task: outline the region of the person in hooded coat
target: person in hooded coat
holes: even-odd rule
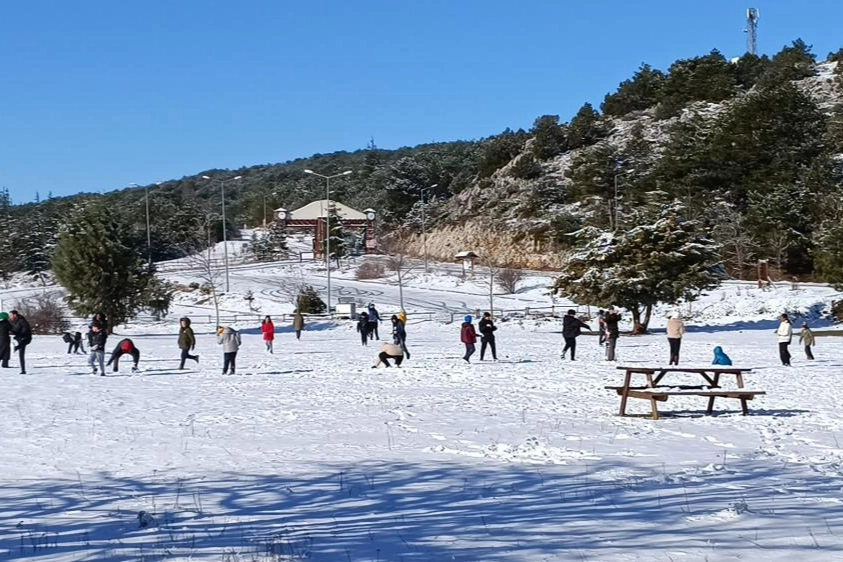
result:
[[[807,323],[803,323],[799,338],[800,344],[804,345],[804,349],[806,356],[807,360],[814,360],[814,358],[811,347],[815,345],[815,337],[813,333],[809,328]]]
[[[134,344],[132,340],[128,338],[121,339],[112,352],[106,366],[113,364],[113,372],[119,372],[119,360],[122,355],[127,354],[131,355],[133,360],[132,373],[138,372],[138,366],[140,355],[139,351]]]
[[[576,317],[576,311],[572,309],[567,312],[563,319],[563,336],[565,343],[562,353],[562,358],[564,359],[568,350],[570,350],[570,360],[575,361],[576,343],[576,339],[581,333],[581,329],[591,330],[590,326]]]
[[[464,322],[461,326],[461,330],[460,334],[461,340],[465,347],[465,354],[463,358],[467,363],[470,363],[470,357],[475,353],[477,336],[476,331],[472,323],[473,318],[469,315],[464,317]]]
[[[380,340],[378,331],[380,318],[379,314],[373,302],[368,307],[368,329],[369,337],[375,339]]]
[[[783,366],[791,366],[791,355],[788,348],[792,340],[792,326],[786,313],[779,316],[780,324],[775,333],[777,337],[779,347],[780,359]]]
[[[12,326],[12,330],[16,343],[16,349],[19,353],[19,359],[21,371],[20,374],[26,374],[25,350],[32,340],[32,333],[30,324],[24,316],[20,315],[17,310],[12,310],[10,314],[10,319]]]
[[[358,317],[357,330],[361,337],[361,342],[364,347],[368,345],[370,323],[368,314],[365,312],[361,312]]]
[[[720,346],[714,347],[714,359],[711,365],[732,366],[732,360],[728,357]]]
[[[195,335],[191,325],[191,320],[186,317],[180,318],[180,328],[178,340],[178,346],[181,352],[180,365],[179,369],[182,370],[185,368],[185,360],[190,359],[199,362],[199,356],[189,354],[195,349],[196,341]]]
[[[9,315],[5,312],[0,312],[0,367],[5,368],[9,368],[9,362],[11,350],[11,341],[12,325],[9,320]]]
[[[493,360],[497,361],[496,350],[496,339],[494,333],[497,329],[491,316],[491,312],[485,312],[478,325],[481,336],[481,341],[480,360],[483,361],[487,347],[491,348],[490,349]]]
[[[236,368],[236,358],[241,342],[241,336],[237,331],[228,326],[224,327],[220,326],[217,332],[218,344],[223,346],[224,359],[223,364],[223,375],[228,374],[230,369],[230,374],[234,375]]]
[[[670,358],[669,365],[678,365],[679,361],[679,356],[681,344],[681,340],[685,333],[685,326],[679,313],[675,312],[671,316],[667,323],[666,331],[670,350]]]
[[[405,356],[410,360],[410,354],[406,345],[406,329],[404,324],[396,314],[391,317],[391,321],[393,328],[393,339],[394,343],[400,346]]]

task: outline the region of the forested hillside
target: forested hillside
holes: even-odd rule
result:
[[[357,208],[373,207],[380,212],[382,231],[390,234],[410,253],[421,254],[419,213],[422,190],[428,188],[429,252],[447,260],[458,250],[471,249],[512,266],[556,266],[582,240],[570,234],[587,226],[602,231],[628,231],[652,218],[651,207],[680,201],[684,218],[694,220],[720,245],[719,254],[731,276],[747,275],[756,259],[769,259],[786,276],[843,278],[843,155],[843,48],[820,63],[805,42],[796,41],[771,57],[746,55],[732,62],[716,51],[691,59],[679,60],[663,71],[644,64],[604,99],[599,109],[587,103],[567,122],[556,115],[539,116],[529,131],[509,130],[485,139],[423,145],[395,150],[381,150],[372,142],[361,151],[320,154],[294,161],[228,170],[211,170],[149,187],[154,260],[177,257],[208,242],[203,225],[210,221],[221,236],[219,183],[201,178],[243,178],[226,184],[228,225],[259,225],[279,205],[291,209],[324,196],[324,181],[302,173],[306,167],[327,175],[351,169],[355,174],[333,181],[334,198]],[[3,274],[18,270],[37,272],[48,269],[58,232],[75,210],[94,199],[106,202],[116,220],[129,224],[134,249],[146,259],[145,188],[131,188],[102,195],[86,194],[19,205],[0,197],[0,225],[9,234],[0,245],[0,269]]]

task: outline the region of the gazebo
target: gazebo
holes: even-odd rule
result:
[[[374,225],[376,217],[376,212],[370,208],[361,212],[336,201],[317,200],[291,212],[283,208],[275,209],[274,214],[276,220],[284,223],[286,227],[295,230],[303,230],[313,232],[314,255],[322,255],[325,236],[325,219],[329,207],[335,211],[334,217],[338,216],[343,228],[361,232],[363,239],[363,246],[365,253],[375,253],[377,248]]]

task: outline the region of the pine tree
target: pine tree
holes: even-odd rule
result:
[[[616,93],[606,95],[600,108],[605,115],[622,116],[634,111],[643,111],[658,104],[665,79],[664,73],[644,63],[631,79],[625,81],[620,84]]]
[[[758,81],[759,88],[775,88],[783,85],[788,82],[813,76],[815,71],[816,57],[811,51],[811,46],[806,44],[802,39],[797,39],[790,46],[786,46],[778,53],[774,55],[769,65]]]
[[[567,140],[567,132],[565,127],[560,125],[558,115],[545,115],[536,119],[531,132],[533,136],[533,140],[531,146],[532,153],[539,160],[547,160],[560,154],[568,149]]]
[[[19,269],[19,255],[15,247],[15,241],[19,239],[17,226],[19,225],[13,220],[12,213],[12,205],[8,190],[4,188],[0,190],[0,230],[3,234],[0,238],[0,278],[4,279],[8,279],[11,274]]]
[[[57,279],[69,292],[68,303],[76,314],[89,315],[100,311],[106,314],[111,328],[136,314],[144,306],[143,295],[152,274],[150,268],[146,267],[131,245],[132,235],[130,225],[120,221],[109,205],[99,201],[89,200],[78,205],[61,232],[53,261],[53,269]]]
[[[590,103],[585,103],[580,109],[568,125],[567,145],[569,150],[593,145],[594,144],[608,135],[608,129],[601,121],[599,113],[595,111]]]
[[[328,246],[328,239],[330,242],[330,258],[337,259],[344,257],[348,254],[349,250],[344,229],[341,218],[336,209],[335,205],[331,204],[328,210],[328,214],[330,230],[329,235],[323,242],[323,246],[322,250],[324,255]],[[323,218],[322,228],[324,233],[325,229],[325,223]]]
[[[681,219],[684,212],[681,204],[675,203],[660,209],[654,223],[638,225],[628,230],[605,232],[593,227],[583,229],[575,234],[581,248],[568,258],[555,285],[555,290],[576,301],[603,307],[618,305],[632,311],[636,332],[646,331],[654,304],[660,303],[674,304],[683,299],[692,298],[701,291],[716,286],[719,282],[715,272],[719,263],[717,245],[698,229],[696,222]]]

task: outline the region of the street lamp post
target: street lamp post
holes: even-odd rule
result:
[[[152,268],[151,234],[150,221],[149,198],[148,187],[144,185],[145,201],[146,227],[147,234],[148,256],[148,267]],[[136,183],[131,183],[128,185],[136,187],[141,187]]]
[[[420,193],[422,206],[421,205],[422,221],[423,249],[424,268],[425,274],[429,274],[426,238],[426,203],[424,194],[432,189],[438,187],[438,184],[434,184],[426,188],[423,188]]]
[[[314,175],[325,179],[326,183],[326,201],[325,218],[326,222],[325,235],[325,256],[327,275],[327,307],[329,318],[331,314],[331,279],[330,256],[330,215],[329,211],[330,203],[330,190],[329,183],[331,179],[352,174],[351,169],[338,174],[327,176],[317,173],[309,169],[305,169],[304,173]]]
[[[224,250],[224,263],[225,273],[226,293],[230,292],[229,267],[227,245],[227,231],[226,222],[225,199],[225,193],[224,189],[225,183],[233,181],[240,180],[243,176],[238,176],[225,180],[213,179],[203,174],[202,178],[211,181],[219,182],[221,189],[222,223]]]

